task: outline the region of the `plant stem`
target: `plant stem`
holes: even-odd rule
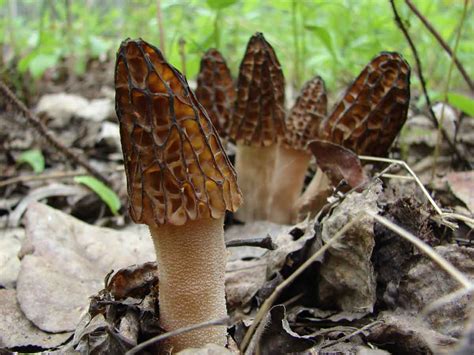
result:
[[[448,74],[444,91],[444,102],[442,106],[437,135],[437,142],[435,147],[434,156],[434,161],[431,178],[434,179],[436,172],[436,163],[439,156],[441,143],[442,143],[442,132],[444,132],[443,128],[445,108],[446,104],[448,101],[448,95],[449,87],[452,75],[452,71],[455,63],[456,63],[456,54],[460,39],[462,30],[466,16],[468,4],[468,0],[465,0],[464,3],[463,11],[456,37],[455,42],[453,53],[451,57],[451,61],[448,70]]]
[[[295,88],[300,89],[300,83],[301,79],[300,74],[300,48],[298,28],[297,13],[297,0],[292,0],[292,8],[291,12],[292,18],[292,30],[293,34],[294,54],[294,84]]]
[[[435,115],[432,109],[432,103],[427,91],[426,84],[423,73],[420,59],[416,47],[400,17],[393,0],[389,0],[391,6],[393,11],[395,21],[405,37],[414,56],[417,68],[417,72],[419,77],[423,92],[428,108],[430,114],[429,118],[431,119],[433,125],[438,129],[439,125]],[[459,160],[465,164],[468,168],[472,168],[470,163],[468,159],[463,156],[455,144],[450,138],[444,130],[442,132],[444,138]]]
[[[160,43],[160,49],[164,56],[166,56],[166,52],[165,47],[166,49],[165,40],[165,33],[163,21],[161,5],[161,0],[156,0],[156,11],[158,27],[159,31]]]
[[[220,29],[220,17],[221,13],[219,9],[217,10],[216,11],[214,21],[214,38],[215,48],[220,50],[221,48]]]
[[[405,2],[412,11],[421,21],[438,42],[449,55],[452,59],[457,68],[468,85],[473,92],[474,90],[474,84],[472,80],[462,64],[458,59],[455,54],[456,51],[453,51],[436,30],[432,25],[413,3],[411,0],[405,0]],[[465,17],[466,11],[466,5],[465,5],[462,16]],[[461,31],[458,29],[457,34]],[[461,27],[463,22],[461,21]]]

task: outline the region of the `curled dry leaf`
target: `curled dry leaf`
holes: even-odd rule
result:
[[[235,142],[250,146],[260,146],[264,147],[276,144],[278,137],[283,137],[285,130],[285,115],[284,102],[285,84],[282,70],[273,48],[265,39],[262,33],[255,33],[248,43],[245,55],[240,66],[237,88],[237,98],[230,128],[229,135]]]
[[[374,239],[374,223],[372,218],[365,213],[361,218],[346,234],[343,238],[332,245],[328,250],[321,264],[320,271],[319,292],[320,298],[323,305],[350,312],[367,313],[372,313],[376,298],[376,288],[375,275],[371,259],[372,251],[375,244]],[[322,239],[326,242],[332,238],[340,229],[359,213],[369,212],[378,213],[377,200],[382,188],[380,184],[373,184],[361,193],[352,192],[321,222],[323,226],[322,233]]]
[[[320,139],[341,145],[352,150],[358,154],[373,155],[385,155],[406,120],[410,95],[410,67],[400,54],[393,52],[382,52],[368,64],[348,89],[340,101],[320,126]]]
[[[230,71],[225,60],[220,52],[215,49],[211,49],[206,52],[201,60],[200,69],[197,80],[196,97],[206,110],[214,126],[221,137],[227,137],[227,128],[230,122],[232,111],[236,96],[236,92]]]
[[[199,103],[181,73],[168,63],[158,49],[142,40],[126,40],[122,44],[117,55],[115,74],[116,102],[117,115],[119,119],[130,206],[129,210],[132,218],[136,223],[154,224],[162,225],[166,223],[183,226],[187,221],[205,217],[218,218],[223,216],[226,210],[235,211],[241,203],[241,195],[237,185],[236,174],[223,148],[217,133],[204,109]]]
[[[277,305],[272,308],[260,326],[260,330],[255,334],[249,348],[254,350],[248,353],[255,353],[264,355],[277,354],[285,354],[289,353],[302,352],[314,346],[316,342],[311,339],[298,334],[291,329],[287,319],[285,306],[281,305]]]
[[[41,329],[51,332],[71,331],[75,329],[81,316],[86,310],[89,304],[89,297],[102,288],[104,277],[113,269],[118,269],[132,264],[141,263],[154,259],[152,243],[145,230],[136,228],[134,232],[118,231],[89,225],[53,208],[37,203],[29,205],[26,215],[26,236],[32,247],[29,254],[23,257],[17,284],[17,296],[21,307],[28,319]]]
[[[413,315],[419,314],[426,306],[444,296],[459,289],[459,283],[448,275],[430,260],[426,257],[423,257],[414,264],[401,281],[398,290],[398,305],[400,310],[404,310]],[[464,324],[469,315],[469,306],[472,301],[469,294],[466,294],[459,298],[452,300],[441,307],[429,313],[427,320],[432,328],[443,334],[455,337],[461,336]],[[474,278],[474,248],[462,247],[455,245],[448,245],[446,246],[438,246],[433,249],[449,261],[472,281]]]
[[[314,155],[319,168],[330,178],[332,184],[336,186],[343,180],[347,183],[349,187],[347,190],[359,186],[359,193],[363,188],[365,183],[369,181],[367,176],[357,155],[352,151],[337,144],[319,140],[314,140],[307,145]]]
[[[140,265],[134,265],[118,270],[112,277],[106,288],[114,297],[115,300],[120,300],[128,297],[143,298],[156,286],[158,282],[156,262],[148,262]]]
[[[17,301],[15,290],[0,290],[0,348],[15,348],[32,346],[47,349],[53,348],[62,344],[70,337],[71,333],[61,333],[55,334],[42,331],[27,319],[21,310]]]

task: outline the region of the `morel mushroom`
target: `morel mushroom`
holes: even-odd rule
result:
[[[305,177],[312,155],[307,146],[308,142],[318,137],[320,124],[327,114],[327,97],[324,82],[321,77],[316,76],[305,84],[286,121],[286,134],[278,149],[274,174],[271,187],[272,187],[269,210],[269,220],[277,223],[288,224],[296,221],[295,204],[302,191]]]
[[[230,122],[232,111],[236,96],[236,92],[230,71],[221,53],[215,49],[211,49],[206,52],[201,61],[197,82],[196,96],[199,101],[204,107],[208,113],[214,126],[222,139],[227,139],[227,129]]]
[[[229,133],[230,138],[235,142],[237,147],[236,158],[236,168],[244,198],[244,204],[237,214],[237,218],[246,222],[261,219],[266,219],[268,214],[268,202],[270,197],[271,183],[274,170],[278,141],[284,137],[285,127],[284,92],[285,86],[283,73],[280,64],[272,47],[265,39],[262,33],[256,33],[249,40],[244,57],[240,66],[237,88],[237,97]]]
[[[340,145],[350,149],[360,155],[370,155],[381,156],[385,155],[405,122],[407,117],[410,95],[410,66],[400,54],[393,52],[382,52],[367,65],[347,90],[343,97],[335,106],[331,113],[321,122],[319,139]],[[297,210],[317,209],[322,206],[308,206],[320,190],[327,190],[329,180],[323,176],[322,172],[318,168],[318,171],[302,196],[297,200]],[[324,184],[319,180],[324,179]]]
[[[163,328],[169,331],[194,324],[226,316],[224,281],[226,256],[223,234],[223,218],[226,210],[236,211],[241,202],[241,195],[237,185],[235,172],[223,149],[217,133],[205,111],[199,103],[181,73],[167,62],[158,49],[140,39],[123,41],[118,51],[115,73],[116,109],[119,120],[129,199],[129,212],[134,222],[148,225],[155,246],[158,264],[160,321]],[[198,347],[207,343],[226,344],[226,326],[216,326],[194,331],[171,338],[170,346],[176,351],[189,347]]]

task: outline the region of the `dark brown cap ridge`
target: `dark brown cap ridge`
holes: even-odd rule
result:
[[[256,33],[249,40],[245,54],[240,66],[237,88],[237,97],[229,132],[230,138],[237,143],[250,146],[269,146],[276,143],[280,137],[284,137],[285,127],[285,110],[284,106],[285,96],[285,83],[281,66],[272,47],[265,39],[262,33]]]
[[[123,41],[118,51],[115,71],[116,109],[119,122],[130,203],[129,209],[132,219],[137,223],[183,225],[186,221],[201,218],[221,218],[227,210],[235,211],[241,203],[241,194],[237,185],[235,172],[221,144],[219,137],[206,112],[197,100],[181,73],[167,62],[157,48],[140,39]]]
[[[288,116],[286,123],[286,127],[285,144],[289,147],[299,150],[307,150],[307,146],[308,142],[318,137],[320,124],[327,115],[327,95],[324,80],[319,76],[315,76],[314,78],[305,83]]]
[[[386,153],[406,120],[410,96],[410,67],[400,54],[393,52],[382,52],[367,65],[347,90],[342,99],[337,103],[332,111],[321,124],[320,139],[341,145],[352,150],[358,154],[373,155],[380,156]]]
[[[209,49],[204,55],[201,60],[200,69],[197,80],[196,96],[199,101],[207,111],[214,126],[221,137],[226,137],[228,128],[231,118],[233,107],[236,97],[236,91],[230,71],[224,58],[220,52],[216,49]]]

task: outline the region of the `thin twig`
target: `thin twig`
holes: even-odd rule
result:
[[[435,115],[432,108],[432,103],[427,91],[426,82],[424,78],[420,59],[416,48],[413,41],[410,36],[399,15],[393,0],[389,0],[394,14],[395,21],[400,29],[404,35],[412,51],[415,59],[417,68],[417,72],[419,77],[423,92],[428,108],[430,114],[430,118],[434,126],[438,129],[439,125]],[[461,153],[457,147],[454,142],[452,142],[446,131],[442,130],[443,137],[454,152],[459,160],[465,164],[470,168],[472,168],[471,164]]]
[[[456,229],[458,226],[445,219],[454,219],[462,221],[468,223],[474,224],[474,219],[464,215],[456,213],[442,211],[440,207],[435,202],[418,177],[406,162],[402,160],[398,160],[394,159],[360,155],[359,159],[363,160],[390,163],[389,167],[393,166],[394,164],[399,165],[405,169],[413,178],[437,213],[440,217],[443,223],[447,226],[452,229]],[[385,171],[386,169],[382,170]]]
[[[385,323],[381,320],[377,320],[375,321],[370,323],[359,329],[358,329],[352,333],[342,337],[336,340],[330,341],[321,346],[321,348],[325,348],[331,346],[335,344],[344,342],[359,334],[360,334],[372,328],[377,325]]]
[[[417,247],[421,251],[425,253],[433,262],[437,264],[446,272],[461,284],[465,289],[471,290],[474,288],[474,284],[461,272],[447,260],[435,251],[427,244],[409,232],[387,219],[372,212],[366,212],[378,222],[391,230]]]
[[[3,95],[5,99],[9,101],[14,106],[18,112],[22,114],[35,129],[44,137],[47,142],[68,159],[85,168],[89,173],[108,185],[110,185],[110,181],[101,173],[89,164],[83,157],[64,145],[63,143],[56,139],[54,135],[40,120],[40,119],[29,110],[24,103],[19,100],[16,96],[6,85],[1,79],[0,82],[0,91]]]
[[[125,355],[132,355],[142,350],[151,345],[169,338],[175,336],[195,330],[205,328],[212,326],[224,325],[228,325],[230,320],[229,317],[213,320],[202,323],[196,324],[165,333],[154,337],[134,347],[126,352]]]
[[[474,84],[472,80],[462,64],[458,59],[456,55],[453,51],[437,31],[428,20],[418,9],[411,0],[405,0],[405,2],[412,11],[421,21],[427,29],[434,37],[445,51],[447,52],[454,62],[454,63],[464,79],[472,91],[474,91]]]
[[[362,214],[360,213],[349,222],[342,227],[330,240],[293,272],[290,276],[277,286],[273,292],[264,302],[255,317],[252,324],[245,334],[240,347],[242,353],[244,353],[248,346],[252,337],[260,323],[283,290],[288,286],[312,264],[322,256],[335,242],[344,237],[346,232],[357,222],[362,218]]]
[[[226,247],[235,247],[246,246],[257,247],[266,249],[271,250],[275,250],[277,246],[273,243],[272,238],[269,236],[265,236],[267,237],[259,238],[238,239],[227,241],[226,242]]]
[[[181,72],[185,77],[186,75],[186,40],[182,37],[180,37],[178,41],[179,49],[179,53],[181,61]]]
[[[441,135],[443,131],[443,125],[444,123],[446,102],[448,102],[448,93],[451,80],[452,76],[453,68],[455,63],[454,61],[455,57],[453,57],[449,65],[447,79],[445,80],[444,97],[444,102],[442,106],[438,131],[437,134],[437,140],[434,153],[434,163],[432,167],[432,179],[434,179],[436,171],[437,161],[439,154],[442,141]],[[454,50],[454,55],[456,54],[459,43],[461,33],[464,23],[466,17],[468,0],[465,0],[463,10],[462,16],[460,20],[459,27],[456,36]]]

